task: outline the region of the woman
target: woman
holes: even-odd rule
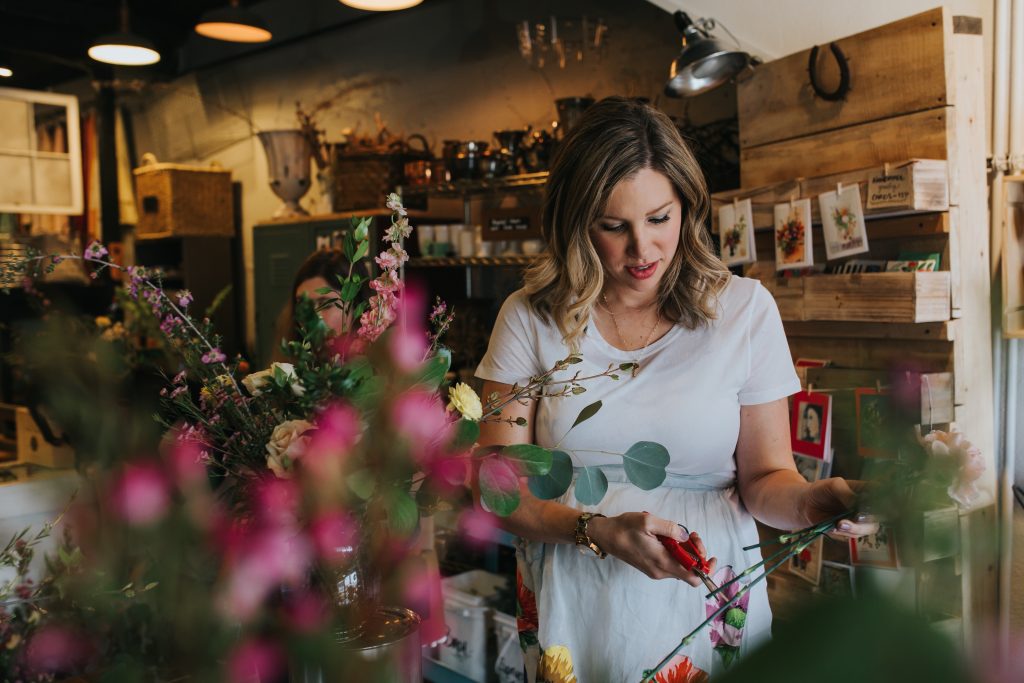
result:
[[[312,252],[298,268],[294,278],[290,296],[277,321],[275,339],[279,341],[275,345],[272,355],[272,361],[288,361],[280,347],[280,340],[293,341],[298,340],[298,332],[295,317],[295,304],[304,297],[309,297],[317,308],[338,299],[338,277],[348,274],[349,263],[340,249],[323,249]],[[340,308],[333,306],[327,306],[319,310],[320,316],[328,327],[336,334],[341,334],[343,325],[343,316]],[[318,291],[327,288],[334,290],[324,295]]]
[[[694,531],[690,538],[717,558],[711,563],[744,568],[760,559],[758,551],[741,549],[757,541],[754,517],[776,528],[799,528],[834,515],[853,504],[855,496],[847,482],[835,478],[809,484],[796,472],[789,444],[787,396],[799,390],[777,309],[769,293],[756,281],[732,276],[716,256],[704,229],[710,202],[700,169],[671,121],[653,107],[622,98],[609,98],[592,106],[561,146],[547,183],[543,220],[546,254],[527,273],[525,286],[504,303],[476,376],[484,380],[483,395],[503,392],[550,367],[572,350],[582,353],[581,375],[601,373],[612,363],[638,362],[637,375],[587,383],[584,395],[508,406],[501,422],[482,425],[481,444],[530,442],[570,452],[575,465],[601,465],[611,483],[599,505],[580,509],[571,490],[555,502],[534,498],[524,484],[518,509],[499,523],[519,538],[520,625],[537,629],[523,634],[529,680],[577,680],[583,683],[638,680],[705,617],[705,591],[696,576],[680,568],[656,538],[656,534],[686,540],[678,522]],[[640,439],[662,443],[672,455],[665,484],[651,492],[640,491],[623,476],[621,453]],[[763,582],[751,592],[740,652],[768,636],[771,619]],[[707,633],[682,651],[699,668],[710,672],[715,656]],[[604,404],[597,416],[569,431],[581,408],[599,399]],[[871,525],[842,520],[840,536],[870,533]]]
[[[799,440],[809,443],[817,444],[821,443],[821,420],[822,411],[821,407],[810,403],[804,403]]]

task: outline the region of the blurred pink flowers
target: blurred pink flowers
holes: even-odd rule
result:
[[[947,491],[950,497],[961,507],[968,508],[978,501],[980,492],[975,483],[985,471],[985,463],[980,449],[972,445],[960,431],[945,432],[940,430],[933,430],[923,437],[918,430],[918,441],[930,457],[943,461],[950,461],[956,469],[956,476]]]
[[[81,632],[66,626],[55,624],[48,624],[35,633],[28,642],[25,652],[26,664],[31,671],[42,673],[55,673],[72,670],[83,665],[92,652],[91,644]]]
[[[277,679],[284,670],[284,656],[279,646],[272,641],[264,639],[252,639],[239,644],[231,654],[227,664],[228,679],[230,683],[263,683]]]
[[[162,470],[154,463],[138,462],[125,466],[119,476],[115,479],[110,492],[110,502],[117,515],[133,526],[145,526],[158,521],[166,514],[170,501],[170,487],[168,479]]]

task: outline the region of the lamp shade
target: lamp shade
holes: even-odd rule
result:
[[[346,5],[358,9],[370,11],[392,11],[406,9],[420,4],[423,0],[339,0]]]
[[[88,55],[94,60],[114,65],[137,66],[149,65],[160,61],[161,56],[152,43],[147,40],[129,32],[122,32],[103,36],[96,40],[88,50]]]
[[[698,95],[719,86],[737,75],[750,64],[750,55],[745,52],[726,48],[721,42],[693,24],[683,12],[677,12],[677,20],[684,33],[684,47],[673,61],[670,68],[670,77],[665,86],[665,94],[672,97],[684,97]]]
[[[272,34],[267,25],[257,14],[234,3],[230,6],[205,12],[194,28],[197,33],[208,38],[230,42],[249,43],[267,42],[272,39]]]
[[[13,76],[13,72],[10,68],[6,67],[0,66],[0,77],[8,78]]]

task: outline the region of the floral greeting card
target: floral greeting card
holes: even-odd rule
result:
[[[841,192],[831,191],[819,195],[820,210],[827,257],[830,260],[865,252],[869,249],[858,185],[841,186]]]
[[[813,265],[813,256],[811,222],[811,204],[809,199],[802,199],[774,205],[774,235],[776,270],[783,270],[804,268]]]
[[[722,259],[727,266],[732,266],[756,262],[756,250],[754,236],[752,207],[750,199],[745,199],[731,204],[723,205],[719,210],[719,231]]]

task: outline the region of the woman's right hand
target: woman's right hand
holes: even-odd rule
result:
[[[684,568],[658,540],[657,535],[669,537],[681,543],[690,540],[702,555],[706,555],[706,549],[698,534],[692,531],[689,538],[677,523],[647,513],[633,512],[605,518],[599,517],[592,518],[588,525],[588,533],[602,550],[631,565],[653,579],[677,578],[693,586],[702,585],[699,577]],[[716,558],[709,558],[709,574],[713,574],[717,563]]]

